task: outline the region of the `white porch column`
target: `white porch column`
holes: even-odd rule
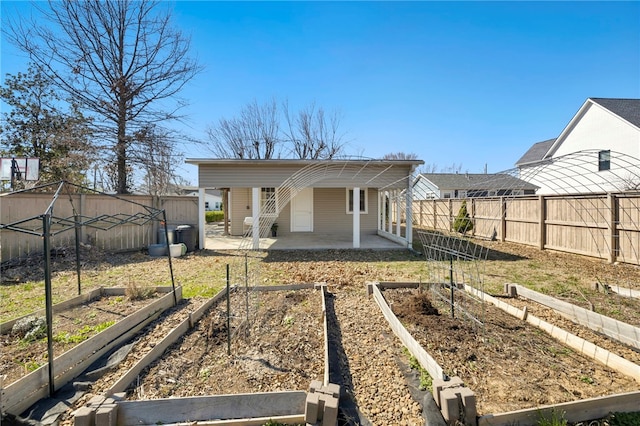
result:
[[[396,234],[399,238],[401,235],[401,206],[399,190],[395,189],[395,195],[394,193],[396,201],[395,207],[396,205]]]
[[[393,204],[394,206],[392,199],[392,191],[387,191],[388,203],[388,216],[387,231],[392,234],[393,224]]]
[[[387,218],[386,209],[386,199],[387,199],[386,195],[386,191],[382,191],[381,196],[381,203],[382,207],[381,208],[382,213],[381,216],[381,224],[380,229],[384,231],[386,231],[386,222]]]
[[[198,195],[198,218],[199,240],[199,249],[206,249],[206,236],[205,223],[206,225],[205,216],[205,188],[199,188]]]
[[[261,199],[261,189],[253,187],[252,190],[252,240],[254,250],[258,250],[259,248],[260,229],[259,228],[260,224],[259,217],[260,219]]]
[[[379,230],[383,230],[384,219],[382,209],[382,204],[383,206],[381,193],[378,189],[377,194],[378,207],[377,210],[377,229]]]
[[[353,190],[353,248],[360,248],[360,196],[360,191],[359,187],[354,187]]]
[[[409,176],[407,187],[406,196],[406,237],[408,248],[412,248],[413,233],[412,229],[413,215],[412,197],[413,199],[412,188],[411,173]]]

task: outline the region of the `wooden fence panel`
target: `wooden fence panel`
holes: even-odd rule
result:
[[[98,229],[91,227],[85,227],[85,239],[87,243],[94,245],[104,250],[131,250],[148,246],[151,243],[155,242],[152,238],[154,225],[152,221],[142,225],[130,223],[114,226],[110,229]],[[123,215],[134,215],[138,213],[147,213],[146,209],[140,204],[151,206],[152,198],[148,196],[135,196],[122,197],[133,202],[131,203],[104,195],[97,195],[93,196],[86,196],[85,205],[85,217],[98,217],[102,215]],[[107,225],[106,223],[98,224],[98,226]]]
[[[640,194],[598,194],[563,196],[532,196],[499,199],[491,198],[476,198],[467,200],[468,211],[475,224],[474,235],[481,238],[495,237],[501,240],[544,248],[601,258],[612,262],[617,261],[640,265]],[[461,198],[418,201],[420,208],[418,226],[447,232],[451,230],[451,224],[458,212],[462,202]]]
[[[540,221],[541,207],[539,197],[532,198],[528,197],[526,198],[511,198],[505,200],[505,241],[513,242],[527,245],[538,246],[540,241]]]
[[[606,196],[590,196],[586,197],[549,197],[546,201],[546,239],[545,248],[607,259],[611,250],[610,241],[608,237],[609,221],[610,212]]]
[[[640,264],[640,196],[619,196],[617,199],[617,214],[615,217],[617,221],[616,229],[618,238],[617,239],[617,260],[634,264]]]
[[[436,224],[435,229],[449,231],[451,226],[450,215],[450,200],[445,199],[443,200],[438,200],[434,201],[435,216],[435,220]]]
[[[121,199],[99,194],[60,194],[54,206],[54,216],[73,220],[74,214],[79,214],[83,221],[105,215],[130,215],[147,212],[144,206],[165,208],[168,223],[178,225],[185,224],[198,227],[198,197],[164,196],[159,201],[150,196],[122,196]],[[156,242],[156,232],[160,218],[156,221],[151,221],[144,224],[128,223],[114,226],[110,229],[103,230],[84,225],[81,230],[81,242],[96,245],[101,249],[112,250],[138,250]],[[29,227],[40,233],[42,229],[42,219],[37,217],[45,213],[53,198],[51,193],[21,193],[0,197],[0,223],[6,224],[32,217],[37,218],[27,223]],[[0,233],[0,261],[4,262],[10,259],[20,257],[32,252],[42,252],[42,237],[4,229]],[[74,228],[52,237],[52,247],[74,246],[75,236]],[[107,222],[96,225],[108,227]]]
[[[498,198],[492,198],[482,199],[478,198],[473,200],[470,212],[474,222],[474,229],[473,231],[475,236],[490,239],[494,237],[499,239],[501,236],[502,228],[501,224],[502,220],[502,200]]]

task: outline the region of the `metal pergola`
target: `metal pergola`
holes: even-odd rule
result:
[[[53,364],[54,355],[53,350],[53,315],[51,269],[51,238],[57,235],[71,230],[75,230],[76,270],[79,296],[81,292],[80,232],[83,226],[105,231],[126,224],[132,224],[142,226],[159,219],[167,222],[166,211],[125,199],[116,195],[101,192],[64,181],[46,184],[27,189],[1,194],[0,197],[9,197],[16,194],[28,192],[51,192],[52,196],[50,204],[43,213],[34,216],[22,218],[10,223],[0,223],[0,230],[7,230],[41,237],[43,242],[45,295],[47,332],[49,387],[49,397],[55,392]],[[144,210],[133,214],[120,213],[111,215],[107,214],[91,217],[78,214],[74,204],[72,195],[81,193],[105,195],[123,202],[139,206]],[[65,217],[55,215],[56,202],[61,202],[62,197],[67,197],[72,209],[73,215]],[[167,227],[165,226],[165,238],[174,302],[175,306],[177,302],[173,270],[169,247],[169,240]]]

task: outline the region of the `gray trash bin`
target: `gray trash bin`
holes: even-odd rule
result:
[[[180,225],[176,227],[176,238],[178,243],[184,243],[187,248],[187,252],[195,251],[196,247],[196,235],[195,228],[190,225]]]
[[[174,244],[176,241],[176,227],[168,224],[167,228],[169,243],[170,244]],[[158,229],[158,233],[157,237],[158,244],[162,244],[166,245],[166,241],[165,228],[164,226],[160,226]]]

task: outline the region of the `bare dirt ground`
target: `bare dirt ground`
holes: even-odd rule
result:
[[[263,292],[252,296],[249,322],[244,318],[234,318],[232,322],[233,337],[231,347],[227,345],[226,307],[224,301],[214,308],[178,343],[169,349],[159,361],[155,362],[139,377],[139,381],[131,393],[132,399],[146,399],[213,394],[263,392],[287,390],[307,390],[312,380],[323,380],[323,348],[322,308],[319,291],[309,290],[297,291]],[[235,292],[232,298],[232,312],[239,309],[245,302],[244,295]]]
[[[459,376],[477,394],[479,414],[501,413],[514,410],[636,390],[640,387],[634,380],[576,353],[540,330],[492,306],[487,306],[484,327],[479,327],[470,321],[460,317],[452,318],[448,309],[437,303],[430,291],[406,290],[388,290],[383,293],[396,314],[408,330],[444,369],[447,374]],[[636,362],[640,361],[640,355],[620,345],[612,344],[618,352],[622,351]],[[563,324],[575,329],[571,324]]]
[[[263,284],[325,282],[333,294],[343,354],[341,361],[347,393],[363,415],[376,425],[399,424],[423,424],[419,405],[412,397],[396,359],[402,357],[400,344],[388,327],[372,299],[367,297],[364,285],[366,281],[427,281],[430,274],[425,259],[405,251],[328,251],[259,253],[261,265],[260,280]],[[225,336],[218,311],[213,310],[164,358],[149,369],[148,373],[130,388],[130,397],[136,398],[285,389],[304,389],[321,371],[317,349],[319,305],[312,290],[303,295],[271,294],[258,305],[261,317],[254,323],[248,340],[234,339],[232,357],[226,354]],[[486,337],[482,339],[464,323],[455,323],[445,316],[426,315],[417,304],[407,312],[418,339],[437,336],[423,344],[449,372],[460,375],[479,396],[481,413],[496,412],[554,402],[640,389],[639,385],[573,353],[553,340],[496,310],[490,310]],[[594,282],[615,283],[640,290],[640,268],[628,265],[611,265],[589,258],[545,251],[514,244],[494,242],[488,261],[483,264],[487,292],[498,293],[505,282],[516,282],[585,307],[593,305],[597,311],[636,325],[640,323],[640,301],[590,290]],[[166,284],[166,259],[150,259],[140,254],[97,256],[86,264],[95,286],[119,281]],[[94,395],[101,393],[193,310],[206,299],[195,295],[139,333],[132,351],[119,367],[98,380],[68,413]],[[223,265],[231,260],[230,253],[201,252],[178,259],[173,264],[178,283],[185,285],[222,285]],[[38,278],[37,267],[26,271],[13,268],[3,285],[13,286],[26,277]],[[559,318],[557,324],[578,335],[586,332],[582,328]],[[65,284],[55,290],[61,299],[73,297],[73,287]],[[398,299],[387,291],[385,295],[394,301],[395,308],[414,299],[409,293]],[[638,363],[637,351],[617,353]],[[70,275],[63,261],[56,277]],[[62,424],[72,424],[72,417],[68,414],[62,418]],[[9,315],[5,304],[1,312],[3,316]],[[429,334],[424,331],[425,323],[430,325]]]

